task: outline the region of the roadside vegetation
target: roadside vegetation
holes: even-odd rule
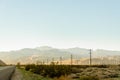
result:
[[[37,74],[33,74],[32,72],[24,70],[25,69],[20,69],[21,72],[23,76],[22,80],[54,80],[46,77],[43,77]]]
[[[65,65],[57,65],[51,64],[53,65],[26,65],[25,68],[26,71],[30,71],[36,74],[39,74],[45,77],[56,78],[54,77],[60,78],[58,77],[65,76],[71,74],[72,68],[71,70],[71,66]]]
[[[85,65],[57,65],[53,64],[49,65],[41,65],[30,64],[26,65],[22,65],[25,67],[21,69],[21,70],[25,77],[24,76],[24,80],[120,80],[120,65],[91,65],[93,66]],[[31,78],[28,78],[29,77]]]

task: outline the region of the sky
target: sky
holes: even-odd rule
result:
[[[120,5],[120,0],[0,0],[0,51],[5,51],[16,50],[24,48],[32,48],[42,46],[51,46],[55,48],[69,48],[76,47],[92,49],[101,49],[114,50],[118,50],[120,51]]]

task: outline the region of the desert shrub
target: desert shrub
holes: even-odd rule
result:
[[[73,67],[72,69],[72,73],[79,73],[83,72],[83,69],[81,68],[77,68]]]
[[[75,68],[86,68],[91,66],[88,65],[73,65],[70,67]]]
[[[109,68],[109,65],[73,65],[70,67],[74,68],[72,67],[77,68],[82,68],[87,69],[85,68],[91,67],[104,68]]]
[[[78,79],[81,80],[99,80],[99,78],[98,77],[90,76],[82,76]]]
[[[44,69],[43,70],[43,66],[36,66],[32,68],[31,69],[30,71],[34,73],[38,74],[42,73]]]
[[[29,71],[30,69],[30,65],[26,65],[25,68],[26,71]]]
[[[64,66],[66,65],[62,66],[64,65],[49,65],[43,68],[45,69],[43,69],[44,71],[40,74],[44,76],[55,77],[59,77],[63,75],[67,75],[71,73],[71,68],[68,66]]]
[[[25,70],[28,71],[31,69],[33,69],[35,66],[35,64],[29,64],[25,66]]]
[[[106,65],[93,65],[93,67],[104,68],[108,68],[110,66]]]
[[[70,74],[71,72],[71,66],[63,65],[57,65],[51,64],[53,65],[27,65],[25,66],[25,70],[30,71],[34,73],[39,74],[46,77],[46,76],[54,78],[52,77],[59,77],[63,75],[63,76],[66,75]]]

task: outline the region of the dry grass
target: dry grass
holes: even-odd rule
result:
[[[90,67],[86,68],[73,68],[73,73],[76,74],[72,77],[76,77],[79,76],[77,77],[85,76],[89,76],[87,77],[92,76],[99,78],[101,80],[120,80],[119,76],[120,78],[120,67],[118,66],[111,66],[107,68]]]
[[[54,78],[54,80],[74,80],[69,76],[62,76],[59,78]]]

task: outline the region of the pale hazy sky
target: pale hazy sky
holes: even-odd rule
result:
[[[24,48],[32,48],[40,46],[50,46],[58,48],[69,48],[73,47],[88,48],[97,49],[97,48],[101,49],[116,50],[120,50],[120,0],[0,0],[0,51],[13,50]]]

